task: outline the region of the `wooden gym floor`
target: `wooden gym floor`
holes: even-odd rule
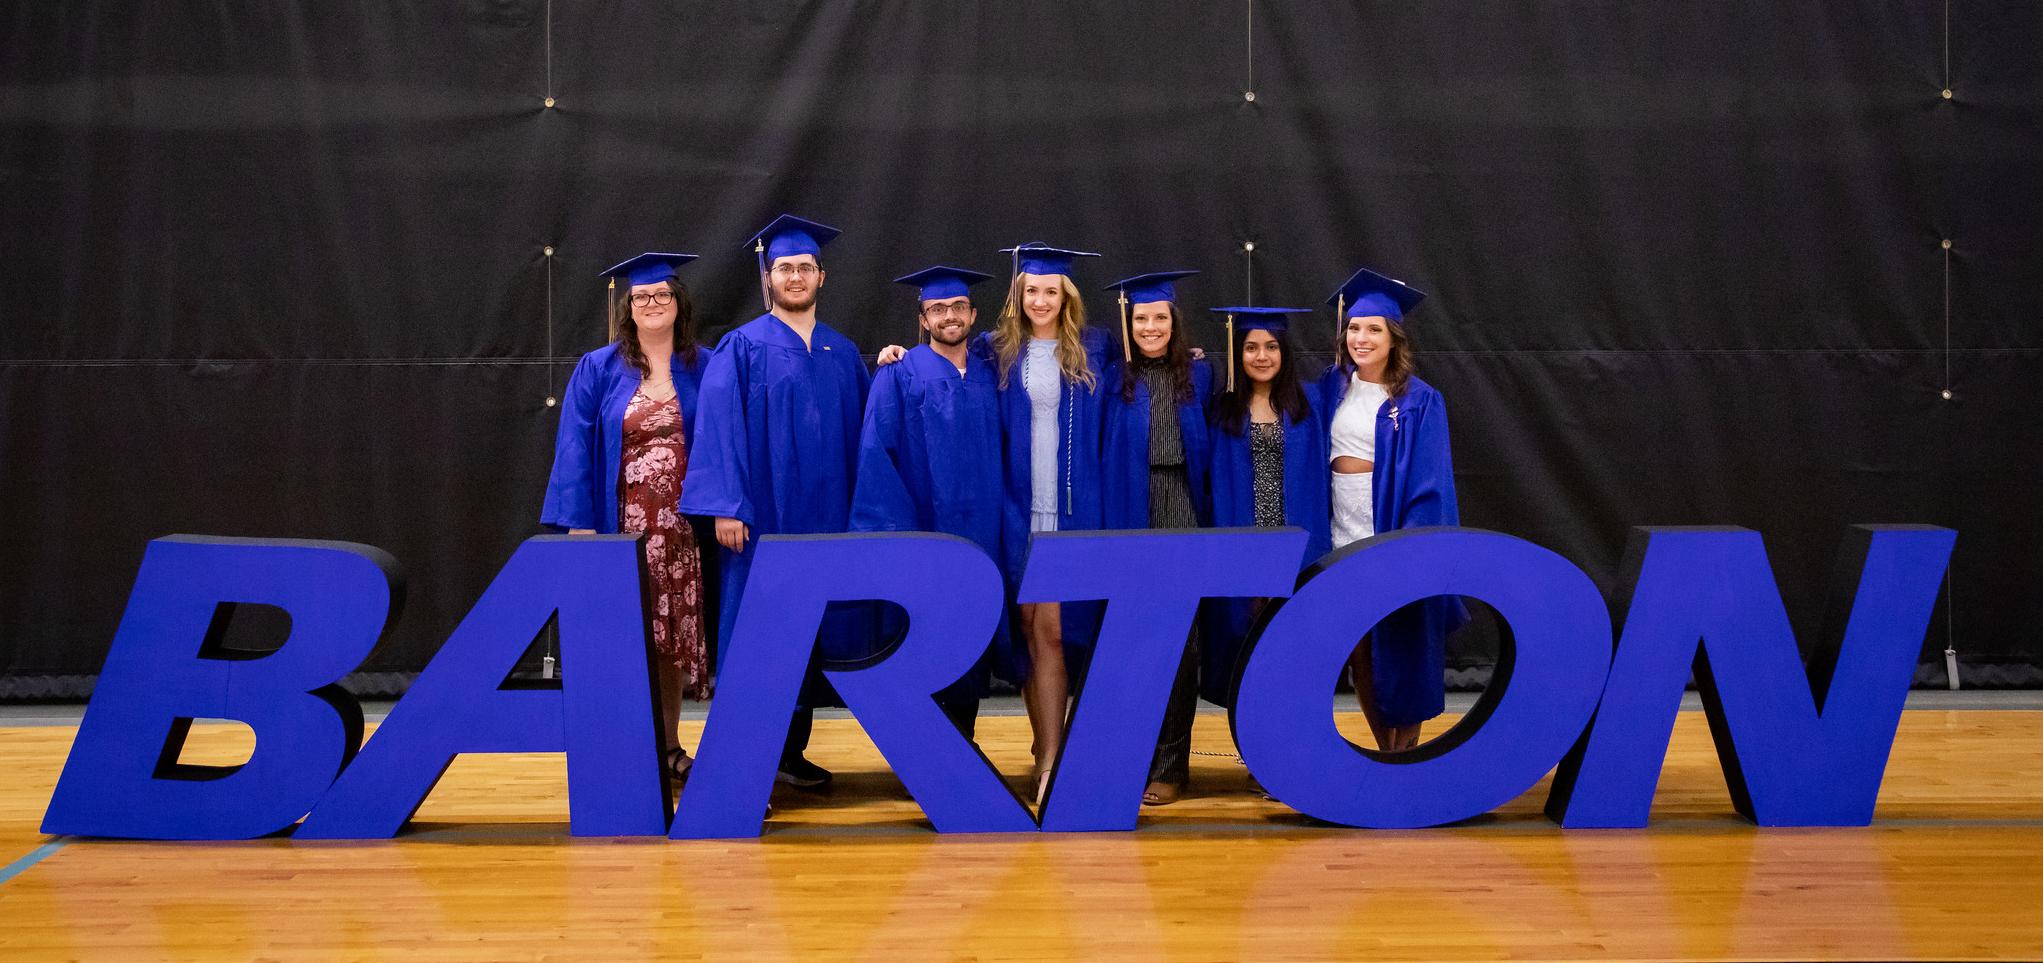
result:
[[[1913,709],[1904,715],[1875,824],[1863,830],[1758,830],[1733,815],[1701,713],[1682,712],[1649,830],[1561,832],[1540,815],[1545,785],[1490,817],[1450,829],[1373,833],[1317,826],[1249,793],[1219,713],[1198,717],[1192,797],[1147,813],[1139,833],[1025,837],[936,837],[852,720],[820,720],[810,756],[839,774],[830,796],[780,792],[766,838],[733,843],[569,839],[560,756],[461,757],[403,838],[379,842],[138,843],[43,837],[36,829],[75,729],[64,725],[0,729],[0,958],[807,959],[1462,959],[1466,958],[1867,959],[2043,958],[2043,711]],[[981,742],[1004,772],[1026,772],[1028,731],[1023,717],[983,717]],[[243,727],[196,727],[188,761],[232,762],[249,747]],[[1337,716],[1354,739],[1361,721],[1352,711]]]

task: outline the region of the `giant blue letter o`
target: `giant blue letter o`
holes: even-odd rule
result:
[[[1272,796],[1301,812],[1333,823],[1370,828],[1412,828],[1444,824],[1480,815],[1524,793],[1560,761],[1594,713],[1610,661],[1612,629],[1603,598],[1587,576],[1559,555],[1517,538],[1468,528],[1405,529],[1344,547],[1315,565],[1296,595],[1277,604],[1246,644],[1231,725],[1242,759]],[[1478,598],[1496,610],[1511,628],[1491,686],[1461,725],[1412,752],[1385,754],[1362,751],[1336,731],[1328,700],[1330,687],[1358,641],[1370,628],[1406,604],[1442,594]]]

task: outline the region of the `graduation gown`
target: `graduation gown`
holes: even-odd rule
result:
[[[1102,458],[1103,528],[1118,530],[1146,529],[1150,526],[1149,499],[1151,398],[1145,378],[1127,363],[1115,360],[1102,380],[1103,441]],[[1212,525],[1208,472],[1212,448],[1206,408],[1214,380],[1210,365],[1202,359],[1191,362],[1192,396],[1177,405],[1178,428],[1184,454],[1186,475],[1196,515],[1202,525]],[[1123,401],[1122,382],[1132,378],[1135,388],[1133,401]]]
[[[1003,504],[1000,407],[993,364],[982,350],[969,350],[965,374],[931,347],[917,345],[898,362],[880,368],[870,387],[858,450],[857,480],[851,510],[851,531],[940,532],[964,538],[979,546],[997,565],[1002,564],[1001,537]],[[952,689],[965,696],[984,697],[993,652],[1007,648],[1006,618],[1000,620],[987,657]],[[880,640],[891,644],[902,628],[885,624]]]
[[[1317,404],[1309,399],[1307,418],[1295,421],[1280,415],[1284,442],[1283,504],[1285,524],[1304,529],[1309,535],[1299,562],[1301,571],[1330,551],[1330,475],[1327,431]],[[1236,665],[1253,613],[1252,600],[1244,598],[1209,599],[1201,606],[1204,648],[1201,695],[1218,704],[1231,706]],[[1248,427],[1238,435],[1217,424],[1212,426],[1211,485],[1212,523],[1214,527],[1255,527],[1254,476]]]
[[[1372,498],[1375,530],[1380,533],[1407,528],[1459,525],[1445,404],[1440,392],[1413,376],[1402,395],[1384,401],[1377,416]],[[1444,712],[1444,653],[1446,636],[1468,620],[1467,608],[1456,597],[1434,597],[1398,610],[1380,624],[1370,635],[1376,699],[1382,724],[1393,727],[1420,723]],[[1350,383],[1350,371],[1334,364],[1322,376],[1317,384],[1330,444],[1331,420]]]
[[[1101,447],[1102,414],[1100,388],[1060,380],[1058,468],[1059,531],[1101,529],[1103,518]],[[1004,491],[1002,545],[1011,596],[1019,585],[1028,551],[1032,497],[1031,432],[1031,403],[1021,375],[1027,353],[1022,351],[1008,368],[1006,386],[998,391],[1003,432]],[[1061,623],[1068,657],[1075,673],[1084,665],[1098,632],[1104,606],[1097,602],[1064,603]],[[1106,336],[1099,328],[1087,327],[1081,335],[1094,372],[1105,371]],[[1025,646],[1017,638],[999,669],[1005,677],[1025,678],[1028,660]],[[982,333],[974,343],[990,357],[996,357],[989,333]]]
[[[771,534],[841,533],[848,530],[862,414],[870,377],[854,343],[819,320],[812,333],[813,350],[784,322],[769,312],[727,333],[707,362],[700,384],[696,428],[679,510],[690,515],[734,518],[747,524],[751,538],[742,554],[723,549],[717,648],[720,665],[730,641],[759,537]],[[834,605],[819,636],[819,651],[826,659],[857,659],[870,655],[871,633],[861,622],[865,609],[842,611]]]
[[[641,376],[621,355],[615,342],[584,355],[576,365],[563,394],[554,460],[542,507],[540,522],[560,530],[589,529],[604,535],[619,532],[618,476],[621,469],[622,424],[627,403],[641,385]],[[670,369],[682,418],[684,441],[692,457],[700,377],[709,352],[699,348],[694,365],[684,365],[678,352],[671,360]]]

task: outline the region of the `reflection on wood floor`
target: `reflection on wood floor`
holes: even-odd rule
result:
[[[1848,830],[1757,830],[1733,815],[1701,714],[1681,714],[1650,830],[1563,832],[1540,816],[1544,785],[1488,818],[1449,829],[1389,834],[1317,826],[1249,792],[1220,714],[1198,718],[1193,795],[1171,807],[1147,810],[1139,833],[941,838],[932,833],[853,721],[819,721],[811,757],[839,774],[830,796],[780,792],[766,838],[739,842],[569,839],[561,756],[461,757],[420,812],[416,829],[397,841],[158,844],[46,839],[35,830],[75,729],[0,728],[0,861],[17,873],[0,884],[0,956],[7,958],[365,957],[442,958],[1160,958],[1172,960],[1550,958],[2039,958],[2043,942],[2043,712],[1911,711],[1904,716],[1875,826]],[[1005,773],[1027,771],[1025,719],[981,719],[981,744]],[[233,762],[248,751],[245,728],[197,727],[187,761]],[[1361,717],[1343,712],[1340,725],[1357,739]]]

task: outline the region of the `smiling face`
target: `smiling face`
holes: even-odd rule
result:
[[[923,301],[920,317],[922,328],[928,332],[933,343],[948,346],[954,346],[963,343],[969,335],[976,318],[976,310],[972,305],[968,296],[961,295],[952,298]]]
[[[1254,384],[1269,384],[1276,379],[1281,369],[1283,361],[1281,345],[1277,338],[1268,330],[1257,329],[1246,332],[1242,344],[1242,366],[1244,375]]]
[[[630,286],[629,295],[630,306],[633,323],[641,334],[651,333],[655,334],[672,328],[677,317],[677,310],[672,287],[668,281],[663,280],[654,283]]]
[[[1156,301],[1132,305],[1131,313],[1131,326],[1133,341],[1136,349],[1144,358],[1160,358],[1165,356],[1173,330],[1173,314],[1171,301]]]
[[[1023,311],[1032,325],[1039,327],[1055,325],[1063,305],[1065,280],[1062,275],[1046,275],[1022,274],[1021,279]]]
[[[1360,370],[1379,372],[1388,363],[1391,339],[1386,318],[1378,316],[1348,318],[1345,336],[1345,345],[1350,359]]]
[[[814,306],[817,293],[824,281],[825,276],[814,256],[809,254],[783,256],[774,261],[769,270],[770,290],[775,307],[796,311],[806,310]]]

